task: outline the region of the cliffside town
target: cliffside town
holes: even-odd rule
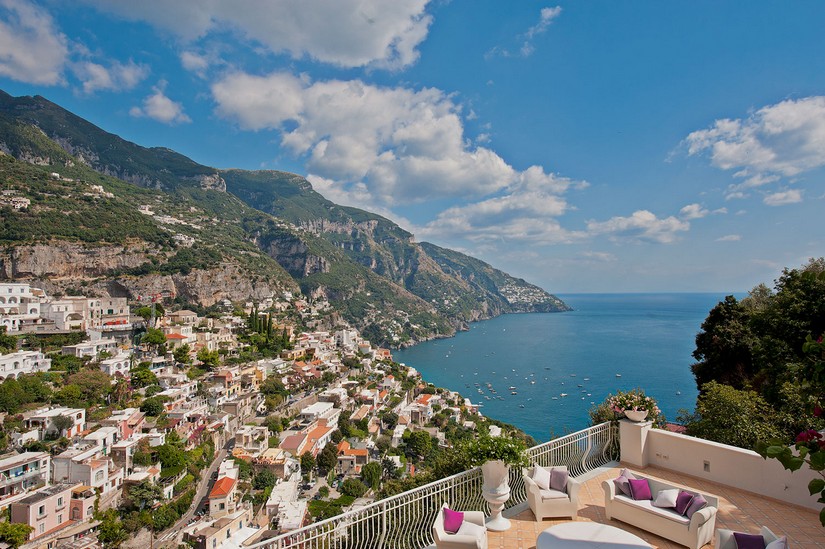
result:
[[[48,547],[71,539],[106,543],[107,536],[132,536],[151,527],[158,542],[173,545],[184,540],[204,549],[232,538],[236,544],[264,539],[431,479],[434,458],[455,442],[478,431],[500,433],[467,398],[426,384],[414,369],[394,362],[390,350],[375,346],[332,312],[327,302],[310,303],[287,292],[279,298],[235,308],[227,301],[205,315],[186,309],[172,310],[173,296],[151,295],[130,303],[126,299],[77,296],[50,297],[44,290],[24,283],[0,283],[0,322],[4,355],[0,355],[0,409],[3,413],[2,444],[6,452],[0,459],[0,509],[9,509],[12,524],[28,526],[26,547]],[[335,329],[317,329],[332,322]]]

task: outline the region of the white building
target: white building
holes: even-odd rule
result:
[[[302,421],[309,422],[314,422],[320,420],[327,420],[327,425],[336,425],[341,411],[334,407],[334,403],[330,402],[317,402],[302,409],[300,413]]]
[[[4,355],[0,355],[0,380],[11,378],[15,379],[22,374],[28,374],[36,372],[44,372],[49,370],[51,365],[51,359],[46,358],[44,354],[36,351],[20,351]]]
[[[128,378],[130,369],[130,354],[121,352],[115,356],[101,361],[99,369],[111,377],[121,377]]]
[[[45,292],[40,289],[32,288],[26,283],[0,283],[0,326],[5,326],[7,333],[16,333],[27,327],[42,323],[41,314],[41,303],[47,299]]]
[[[61,349],[62,354],[75,356],[79,358],[87,357],[96,358],[104,351],[114,355],[117,351],[118,346],[116,340],[111,338],[103,338],[95,340],[82,342],[78,344],[65,346]]]
[[[41,440],[46,435],[51,434],[55,434],[69,438],[80,434],[86,427],[85,416],[86,410],[61,407],[47,409],[41,409],[24,418],[24,424],[29,429],[39,429]],[[60,430],[55,424],[56,417],[65,417],[71,419],[73,423],[70,427]]]

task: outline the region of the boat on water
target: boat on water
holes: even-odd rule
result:
[[[514,386],[510,386],[508,389],[512,391],[512,390],[516,390],[517,388]]]
[[[558,400],[558,397],[554,396],[550,398],[553,400]]]
[[[621,377],[621,374],[617,373],[616,376],[617,378]]]
[[[520,408],[524,408],[526,406],[522,404],[519,405]]]
[[[517,391],[511,391],[511,395],[516,395],[518,394]]]
[[[561,393],[560,395],[561,397],[565,397],[568,396],[567,393]]]
[[[531,380],[530,382],[531,384],[535,384],[536,382],[535,380]]]

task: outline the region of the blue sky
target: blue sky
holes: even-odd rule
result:
[[[166,146],[210,166],[284,170],[304,175],[329,199],[386,215],[421,239],[468,253],[554,292],[744,291],[761,282],[771,283],[785,267],[796,267],[823,253],[825,172],[825,2],[555,2],[467,0],[246,0],[161,1],[81,0],[77,2],[0,0],[0,88],[13,95],[42,95],[111,132],[145,146]]]

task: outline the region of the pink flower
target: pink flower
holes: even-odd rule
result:
[[[814,429],[809,429],[798,434],[796,438],[796,442],[799,443],[818,441],[822,438],[822,434]]]

